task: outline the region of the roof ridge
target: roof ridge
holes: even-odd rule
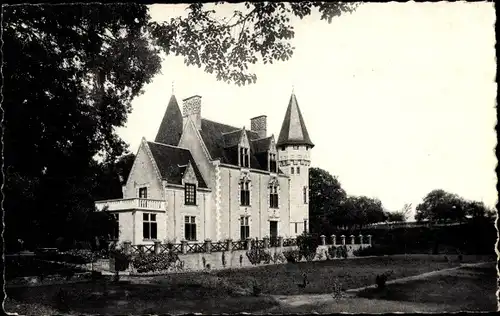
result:
[[[235,129],[234,131],[226,132],[222,132],[220,133],[225,134],[229,133],[243,130],[243,128],[236,127],[232,125],[230,125],[205,118],[202,117],[202,120],[205,120],[214,123],[218,124],[223,125],[230,128]],[[259,134],[255,131],[249,130],[250,129],[245,129],[246,131],[251,132],[255,134]]]

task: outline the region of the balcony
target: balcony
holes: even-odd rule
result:
[[[120,211],[137,209],[150,210],[165,211],[165,201],[161,200],[146,199],[140,198],[131,198],[127,199],[121,199],[98,201],[95,202],[96,207],[100,212],[107,206],[109,211]]]

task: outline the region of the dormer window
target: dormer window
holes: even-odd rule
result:
[[[269,156],[269,171],[272,172],[277,173],[277,161],[276,154],[274,153],[270,153]]]
[[[240,205],[243,206],[249,206],[250,204],[250,196],[249,181],[244,181],[240,182]]]
[[[249,168],[249,149],[244,147],[240,147],[240,154],[239,152],[240,158],[240,166],[245,168]]]
[[[185,205],[196,205],[196,185],[187,183],[186,185],[185,183]]]

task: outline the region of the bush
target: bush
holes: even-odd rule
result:
[[[307,261],[311,261],[315,258],[318,245],[319,245],[319,241],[318,237],[310,234],[304,233],[303,234],[298,236],[297,239],[297,244],[301,258],[304,257]]]
[[[245,252],[250,262],[254,265],[261,264],[259,263],[264,262],[265,264],[269,264],[271,262],[272,258],[271,254],[269,252],[259,249],[254,248],[249,251]]]
[[[287,261],[287,262],[292,263],[294,263],[300,261],[301,257],[299,250],[288,250],[283,252],[283,255]]]
[[[283,254],[282,252],[275,252],[272,259],[273,263],[286,263],[287,261],[287,260]]]
[[[337,247],[335,251],[336,251],[336,258],[342,258],[346,259],[348,256],[347,249],[346,245],[342,245],[342,246]]]
[[[392,255],[397,254],[399,253],[396,248],[395,246],[389,245],[376,245],[364,248],[354,251],[354,255],[357,256],[361,257],[366,256],[375,256]]]
[[[177,254],[172,252],[167,252],[162,254],[148,253],[141,253],[137,256],[132,259],[132,265],[139,273],[143,273],[161,271],[167,270],[174,267],[176,263],[180,260]]]
[[[327,258],[329,259],[333,259],[337,257],[336,255],[337,253],[337,249],[336,251],[337,247],[333,245],[331,246],[329,246],[327,250]]]

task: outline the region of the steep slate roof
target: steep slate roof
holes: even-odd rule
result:
[[[309,135],[306,128],[305,124],[294,93],[292,93],[286,113],[284,118],[279,136],[277,142],[277,146],[290,145],[307,145],[313,147],[315,146],[310,139]]]
[[[181,112],[176,99],[174,95],[172,95],[169,102],[162,121],[158,130],[155,140],[155,142],[160,143],[176,146],[178,145],[182,133],[183,125],[182,113]]]
[[[162,144],[154,142],[147,142],[151,152],[163,179],[167,180],[170,183],[181,185],[185,170],[190,161],[198,182],[198,187],[207,188],[207,186],[189,150],[169,145]]]
[[[202,118],[200,134],[213,160],[214,159],[220,159],[222,163],[233,165],[238,165],[238,157],[237,146],[239,142],[242,130],[242,129]],[[268,171],[267,162],[264,163],[261,157],[263,152],[267,151],[266,144],[270,144],[271,136],[264,138],[260,138],[257,132],[249,130],[245,130],[248,139],[250,143],[250,164],[251,168],[266,171]],[[278,173],[282,174],[281,169]]]

